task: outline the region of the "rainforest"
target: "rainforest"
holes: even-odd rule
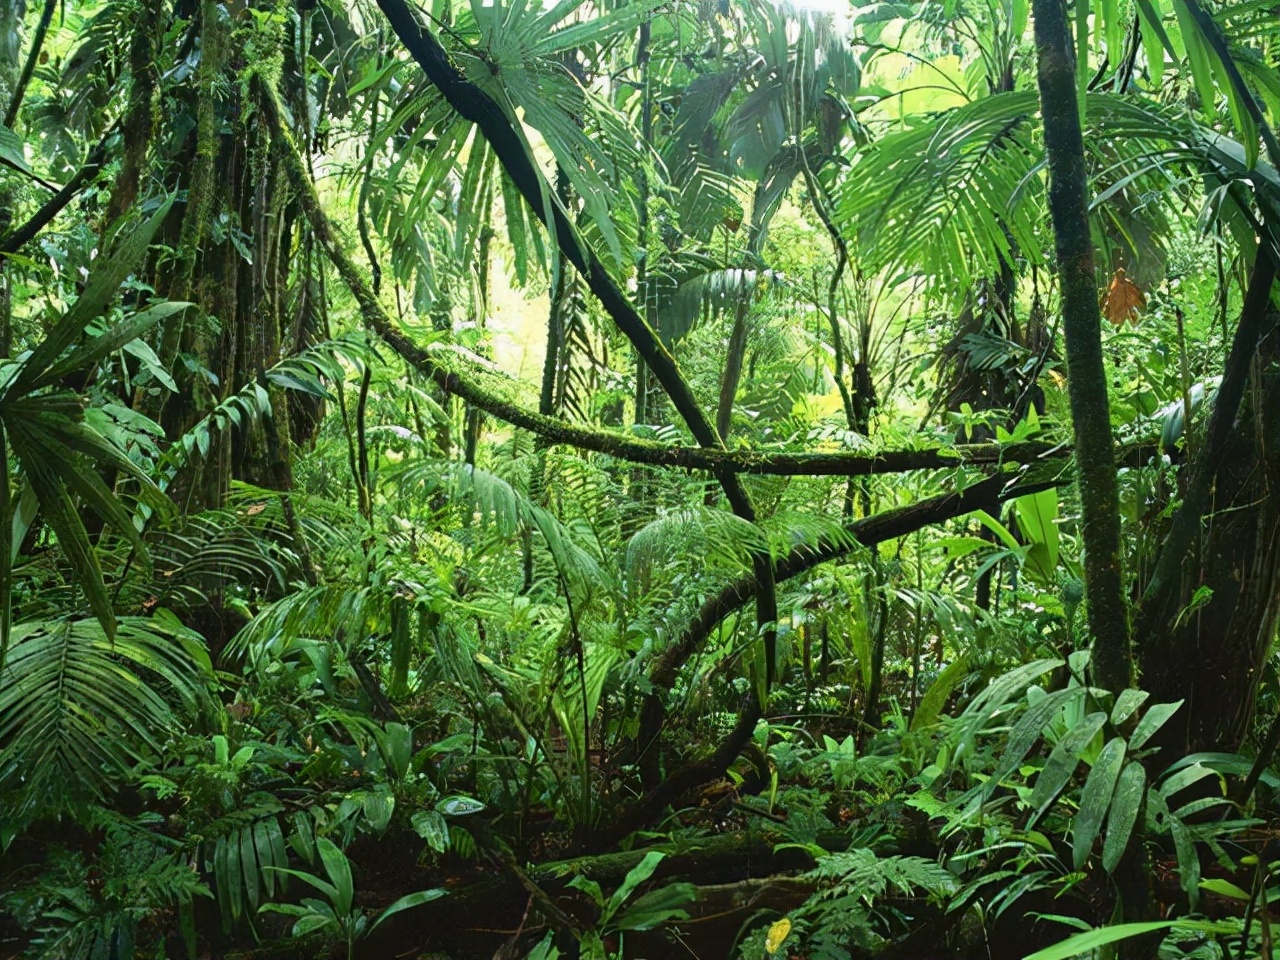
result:
[[[1258,0],[0,0],[0,960],[1272,960],[1280,930],[1280,514],[1280,5]]]

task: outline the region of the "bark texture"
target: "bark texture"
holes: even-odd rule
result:
[[[1128,611],[1124,595],[1120,553],[1120,518],[1114,446],[1101,341],[1101,320],[1093,248],[1087,212],[1087,179],[1077,91],[1075,58],[1063,0],[1034,0],[1034,19],[1038,61],[1038,79],[1050,178],[1049,197],[1062,299],[1070,403],[1076,447],[1077,475],[1083,514],[1082,532],[1088,622],[1094,641],[1092,664],[1098,685],[1116,691],[1132,682]]]

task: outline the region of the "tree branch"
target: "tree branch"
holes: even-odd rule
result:
[[[392,27],[427,76],[459,114],[476,124],[534,214],[551,231],[563,256],[575,265],[616,326],[625,334],[666,392],[700,447],[723,448],[723,440],[700,407],[690,386],[655,332],[641,316],[581,236],[555,197],[504,109],[462,74],[433,33],[422,26],[405,0],[377,0]],[[766,551],[753,554],[753,565],[763,588],[757,604],[758,625],[766,648],[766,688],[772,679],[776,639],[776,605],[771,558]],[[715,474],[734,513],[749,522],[756,522],[756,510],[738,474],[728,470],[715,470]]]
[[[531,410],[476,382],[487,374],[476,369],[461,373],[450,368],[448,359],[419,346],[394,323],[372,291],[365,274],[345,252],[319,202],[315,188],[291,138],[279,121],[278,107],[270,97],[263,101],[289,176],[314,234],[356,301],[365,324],[415,370],[432,380],[437,386],[516,428],[525,429],[550,442],[657,467],[780,476],[863,476],[1008,463],[1025,463],[1069,454],[1062,446],[1037,441],[1003,446],[992,444],[961,445],[953,449],[899,450],[868,454],[848,452],[813,453],[688,447],[643,440],[619,432],[575,424]]]
[[[46,0],[27,56],[4,116],[4,125],[9,128],[13,127],[30,81],[42,50],[45,38],[52,21],[53,14],[58,4],[58,0]]]
[[[41,206],[29,220],[0,239],[0,255],[16,252],[37,236],[75,197],[81,190],[93,181],[105,162],[107,138],[116,130],[114,125],[91,150],[84,164],[58,192]]]

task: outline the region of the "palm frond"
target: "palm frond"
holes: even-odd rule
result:
[[[1041,159],[1030,141],[1037,109],[1035,93],[999,94],[949,111],[916,128],[890,134],[870,144],[855,159],[839,187],[837,198],[839,218],[850,234],[859,238],[875,266],[890,271],[917,268],[967,287],[973,277],[995,275],[1002,262],[1011,262],[1015,249],[1032,252],[1041,248],[1038,181],[1033,178]]]
[[[26,803],[47,803],[56,808],[72,800],[105,792],[140,759],[157,751],[176,723],[175,708],[193,712],[207,698],[206,687],[213,674],[200,636],[182,626],[171,614],[160,612],[150,618],[120,618],[113,642],[97,620],[27,622],[14,625],[0,700],[0,784],[17,791]]]

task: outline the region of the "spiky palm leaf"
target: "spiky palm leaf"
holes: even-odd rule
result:
[[[87,369],[144,334],[162,320],[189,305],[180,303],[157,304],[85,340],[85,332],[99,324],[121,285],[140,262],[173,200],[169,197],[150,218],[128,232],[109,255],[98,258],[78,299],[27,355],[0,368],[0,438],[15,457],[23,477],[70,564],[90,609],[111,637],[115,627],[115,616],[95,550],[77,507],[77,499],[99,515],[146,557],[146,551],[130,514],[98,475],[97,466],[118,470],[134,480],[152,507],[163,511],[169,504],[157,486],[119,447],[84,420],[85,400],[61,384],[70,373]],[[0,450],[0,633],[0,673],[4,668],[10,618],[11,565],[16,531],[9,519],[12,513],[7,454]]]

